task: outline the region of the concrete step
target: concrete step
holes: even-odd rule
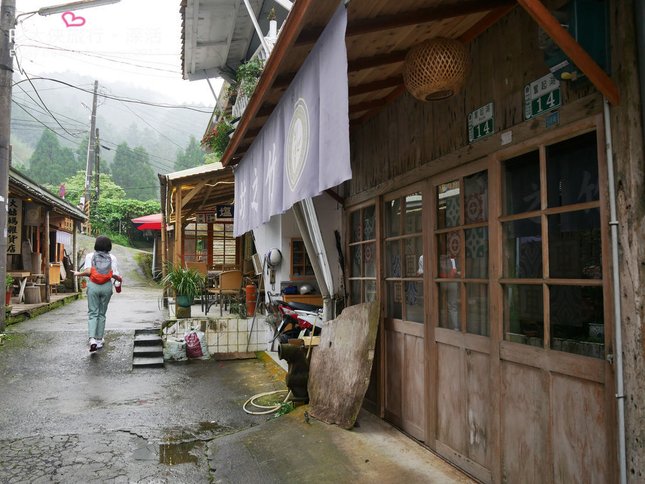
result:
[[[149,334],[143,333],[145,334],[135,334],[134,341],[134,346],[157,346],[162,344],[162,338],[157,334]]]
[[[154,346],[135,346],[133,352],[134,357],[141,356],[163,356],[163,345],[156,345]]]
[[[153,334],[158,335],[160,331],[158,328],[142,328],[140,329],[136,329],[135,331],[135,335],[142,334]]]
[[[151,357],[135,356],[133,359],[133,368],[164,368],[164,361],[163,356],[155,356]]]

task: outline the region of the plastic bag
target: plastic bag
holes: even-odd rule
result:
[[[186,353],[189,358],[200,358],[204,356],[202,350],[201,342],[196,330],[192,330],[184,335],[184,339],[186,346]]]
[[[164,343],[164,347],[163,351],[164,355],[164,360],[169,361],[183,361],[187,359],[186,344],[183,340],[179,340],[175,338],[168,338]]]

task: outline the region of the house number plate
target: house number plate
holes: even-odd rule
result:
[[[551,73],[545,76],[525,86],[524,91],[524,103],[525,119],[530,119],[561,106],[561,95],[560,82]]]
[[[492,102],[483,106],[468,114],[468,132],[469,144],[479,139],[494,134],[494,107]]]

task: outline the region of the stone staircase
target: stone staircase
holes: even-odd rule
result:
[[[164,368],[163,347],[162,339],[159,333],[159,329],[150,328],[148,329],[141,329],[135,330],[132,368]]]

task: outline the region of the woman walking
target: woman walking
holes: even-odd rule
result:
[[[116,257],[110,253],[112,246],[111,240],[105,236],[98,236],[95,242],[94,251],[86,255],[83,271],[74,271],[74,276],[90,276],[87,289],[88,311],[89,351],[94,352],[104,346],[104,334],[107,308],[112,295],[112,278],[117,282],[117,292],[120,292],[121,277],[119,275]]]

